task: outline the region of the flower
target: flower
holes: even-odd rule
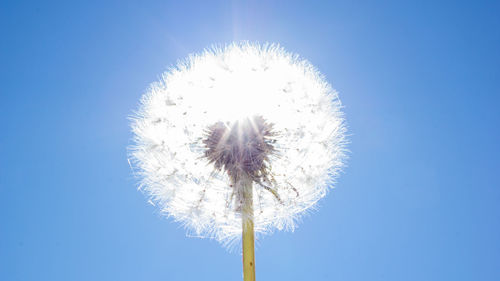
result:
[[[345,159],[346,129],[337,94],[314,67],[308,62],[276,45],[263,45],[247,43],[235,43],[221,48],[216,48],[192,55],[163,74],[160,81],[152,84],[142,98],[139,110],[132,118],[132,130],[134,134],[134,144],[130,150],[130,159],[141,177],[141,187],[164,214],[182,223],[197,236],[211,237],[223,242],[230,241],[241,235],[242,208],[241,193],[233,183],[238,173],[246,173],[253,183],[253,221],[256,233],[287,229],[293,230],[298,219],[324,196],[342,168]]]

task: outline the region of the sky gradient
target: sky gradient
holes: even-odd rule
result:
[[[237,249],[231,253],[214,241],[188,237],[180,225],[161,216],[139,190],[127,160],[127,147],[132,143],[129,118],[148,86],[179,59],[210,46],[243,40],[278,43],[313,63],[338,92],[344,106],[350,138],[348,167],[315,212],[303,219],[294,233],[280,232],[259,238],[256,251],[256,280],[300,280],[385,281],[500,280],[500,85],[500,3],[493,1],[182,1],[44,1],[4,1],[0,3],[0,118],[3,127],[0,133],[0,280],[181,280],[241,280],[241,257]]]

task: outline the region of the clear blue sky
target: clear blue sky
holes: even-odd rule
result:
[[[127,161],[126,147],[131,143],[128,117],[137,106],[141,95],[152,81],[177,60],[213,44],[241,40],[276,42],[312,61],[341,94],[350,133],[350,160],[337,185],[320,204],[319,210],[304,219],[295,233],[275,233],[258,241],[256,266],[258,280],[420,281],[425,280],[500,280],[500,9],[498,1],[323,1],[202,1],[198,2],[182,1],[1,1],[0,6],[0,213],[0,280],[149,280],[241,280],[241,255],[228,252],[215,241],[187,237],[181,226],[159,215],[138,190]]]

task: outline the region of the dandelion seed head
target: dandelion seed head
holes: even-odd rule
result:
[[[217,170],[223,170],[227,172],[230,178],[236,179],[239,174],[246,174],[255,181],[267,180],[270,156],[274,151],[274,145],[275,139],[273,138],[272,125],[266,123],[262,117],[258,116],[236,121],[231,124],[226,124],[222,122],[218,122],[208,128],[206,137],[203,142],[206,146],[205,156],[211,164],[212,162]]]
[[[193,235],[214,238],[222,242],[233,240],[241,234],[241,217],[238,193],[231,184],[234,173],[243,172],[249,175],[254,182],[253,188],[254,224],[257,234],[284,229],[293,230],[298,219],[324,196],[342,168],[345,158],[346,129],[337,94],[313,66],[306,61],[276,45],[264,45],[241,43],[211,49],[191,56],[163,74],[160,81],[152,84],[141,100],[141,106],[132,121],[134,144],[130,149],[130,158],[141,179],[142,189],[162,212],[185,225]]]

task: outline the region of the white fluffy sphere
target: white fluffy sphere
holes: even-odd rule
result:
[[[182,223],[195,235],[214,238],[225,243],[241,235],[241,217],[228,174],[215,168],[204,155],[208,147],[203,143],[208,128],[219,121],[229,124],[254,116],[260,116],[273,126],[275,153],[269,157],[269,172],[272,179],[267,186],[254,183],[253,188],[254,223],[256,232],[261,233],[279,229],[293,229],[299,216],[315,205],[326,193],[338,174],[345,158],[345,128],[340,102],[336,93],[317,70],[308,62],[287,52],[277,45],[264,45],[241,43],[213,49],[189,56],[186,60],[164,73],[161,80],[153,84],[141,100],[141,105],[132,122],[135,144],[130,148],[131,159],[135,169],[141,177],[141,187],[163,213]]]

